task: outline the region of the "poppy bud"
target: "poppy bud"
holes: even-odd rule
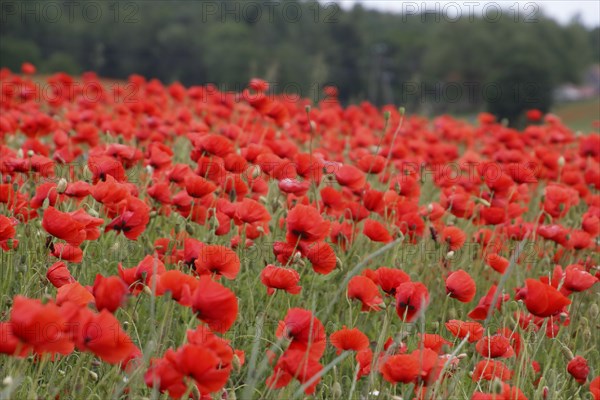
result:
[[[544,386],[542,392],[542,396],[544,400],[547,399],[549,392],[549,388],[546,386]]]
[[[193,235],[194,231],[192,226],[190,225],[192,224],[186,224],[185,227],[186,232],[191,235]]]
[[[493,392],[496,394],[500,394],[502,393],[504,389],[502,380],[498,379],[500,378],[495,378],[493,382]]]
[[[490,207],[491,205],[492,204],[488,201],[482,198],[476,198],[475,201],[479,203],[485,205],[483,206]]]
[[[383,115],[385,120],[387,121],[389,120],[391,116],[391,112],[388,110],[386,110]]]
[[[572,352],[567,346],[563,345],[561,345],[561,349],[565,357],[570,361],[574,359],[574,356]]]
[[[234,353],[233,356],[232,363],[236,370],[238,370],[242,367],[242,363],[238,355],[239,354]]]
[[[33,150],[28,150],[27,153],[28,157],[31,157],[35,154]]]
[[[97,373],[94,372],[88,369],[86,369],[90,377],[93,381],[97,381],[98,380],[98,376]]]
[[[12,377],[10,376],[8,376],[3,379],[2,384],[5,387],[13,386],[12,385],[14,381]],[[6,391],[9,392],[10,394],[10,391]]]
[[[308,113],[311,111],[311,107],[310,105],[306,105],[305,108],[305,112]]]
[[[24,157],[24,153],[22,149],[20,148],[17,152],[17,156],[18,158],[22,158]]]
[[[446,259],[451,260],[454,258],[455,252],[453,251],[449,251],[446,255]]]
[[[591,342],[592,339],[592,335],[590,330],[589,327],[584,329],[582,334],[584,341],[585,342],[587,343]]]
[[[570,361],[567,366],[567,370],[570,375],[580,384],[584,384],[590,371],[588,364],[586,359],[580,356],[577,356]]]
[[[66,189],[68,184],[66,179],[62,178],[61,178],[58,183],[56,187],[56,189],[57,193],[62,194],[64,193]]]
[[[591,319],[595,321],[600,313],[600,311],[598,305],[595,303],[593,303],[590,307],[589,311]]]
[[[564,156],[561,155],[558,159],[557,162],[560,168],[564,167],[565,163],[565,159]]]
[[[400,107],[398,110],[401,116],[403,116],[405,113],[406,112],[405,107]]]
[[[146,286],[143,287],[143,292],[148,295],[152,295],[152,291],[150,287]]]
[[[146,168],[147,173],[149,174],[153,174],[154,170],[154,169],[151,165],[147,165]]]
[[[47,196],[47,198],[45,198],[42,204],[42,205],[41,209],[44,210],[48,208],[50,204],[50,200]]]
[[[341,398],[342,394],[342,390],[341,386],[339,382],[334,382],[332,386],[332,396],[334,399],[338,399]]]

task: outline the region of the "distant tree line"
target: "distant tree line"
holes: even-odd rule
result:
[[[318,99],[325,85],[333,84],[339,88],[340,100],[346,103],[369,100],[377,104],[396,103],[426,112],[470,112],[484,109],[486,103],[499,114],[512,117],[515,111],[502,109],[507,104],[521,104],[521,108],[549,108],[553,88],[564,82],[578,83],[587,67],[600,61],[600,30],[587,28],[577,21],[562,25],[547,17],[505,13],[492,19],[474,15],[451,19],[438,13],[401,15],[371,11],[358,5],[347,11],[334,4],[289,0],[257,1],[226,0],[218,1],[85,1],[18,1],[0,0],[0,65],[17,70],[23,61],[32,61],[42,73],[63,71],[75,74],[92,69],[102,77],[125,78],[134,72],[166,82],[179,81],[187,85],[213,83],[223,90],[240,90],[251,77],[260,76],[272,82],[273,90]]]

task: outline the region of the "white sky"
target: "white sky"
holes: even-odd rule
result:
[[[438,1],[424,0],[336,0],[345,8],[350,8],[356,3],[361,3],[365,8],[396,12],[415,12],[412,10],[435,10],[438,6],[440,10],[446,6],[449,13],[453,12],[455,16],[458,9],[462,15],[473,14],[480,17],[484,12],[488,13],[489,18],[494,18],[495,6],[498,5],[510,13],[519,10],[527,15],[538,7],[546,15],[551,17],[562,23],[568,23],[575,14],[580,14],[581,21],[588,27],[595,27],[600,25],[600,0],[549,0],[533,1],[499,0],[494,1],[486,0],[466,0],[448,1],[442,0]]]

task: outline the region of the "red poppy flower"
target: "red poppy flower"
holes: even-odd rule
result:
[[[491,336],[486,336],[482,338],[477,342],[476,346],[476,350],[483,356],[487,358],[510,357],[514,355],[514,350],[510,344],[510,340],[504,336],[499,334]]]
[[[582,265],[576,264],[566,266],[565,273],[564,288],[570,291],[577,292],[585,291],[593,286],[597,281],[598,283],[598,278],[592,275],[584,269]]]
[[[590,392],[592,395],[594,400],[600,400],[600,376],[598,376],[592,380],[589,387]]]
[[[50,254],[55,257],[59,259],[75,263],[80,263],[83,258],[83,250],[78,247],[67,244],[57,243],[52,245]]]
[[[15,227],[16,223],[16,220],[11,219],[0,214],[0,246],[5,252],[17,247],[18,241],[13,239],[16,233]],[[13,242],[12,246],[9,246],[9,240],[12,240]]]
[[[73,282],[61,286],[57,291],[56,300],[56,304],[60,306],[64,304],[69,302],[77,305],[80,307],[85,307],[89,304],[94,302],[94,297],[87,288],[83,286],[78,282]]]
[[[377,286],[371,279],[363,276],[353,276],[348,283],[348,299],[356,299],[360,300],[362,304],[361,311],[379,311],[383,301]]]
[[[298,272],[292,269],[274,266],[275,265],[267,265],[261,272],[260,278],[262,283],[267,287],[267,293],[270,295],[274,294],[276,289],[279,290],[283,290],[291,294],[299,294],[302,288],[298,284],[300,280],[300,276]]]
[[[118,264],[118,276],[128,285],[130,292],[136,295],[140,293],[143,288],[144,284],[149,284],[153,276],[163,274],[166,270],[164,265],[160,259],[151,256],[146,256],[138,265],[138,266],[126,269],[122,267],[121,263]]]
[[[87,235],[85,224],[76,219],[68,213],[61,212],[50,206],[44,211],[42,223],[43,228],[51,235],[66,241],[70,244],[77,247],[86,239]]]
[[[562,311],[563,308],[572,302],[552,286],[534,279],[526,279],[526,287],[520,290],[517,295],[517,299],[524,298],[526,307],[531,314],[543,318],[555,315]]]
[[[313,269],[317,273],[326,275],[332,272],[337,267],[337,259],[333,249],[329,244],[323,241],[310,244],[305,244],[301,243],[299,247],[302,255],[310,261]]]
[[[430,334],[427,333],[423,334],[419,334],[420,341],[419,348],[424,348],[432,350],[436,352],[436,354],[442,354],[444,346],[452,347],[452,343],[445,339],[441,335],[435,334]]]
[[[72,315],[69,321],[74,330],[74,340],[79,350],[92,352],[102,360],[110,364],[118,364],[130,358],[131,354],[139,350],[133,343],[129,337],[122,329],[119,322],[111,313],[106,310],[102,310],[99,314],[94,313],[90,310],[84,308],[77,311],[73,310],[68,310]]]
[[[540,110],[536,109],[531,109],[526,112],[527,119],[533,122],[537,122],[541,120],[543,116],[543,114]]]
[[[468,334],[468,342],[472,343],[476,342],[482,338],[484,331],[483,327],[480,323],[476,322],[466,322],[458,320],[451,320],[445,323],[446,328],[450,331],[452,335],[460,339],[464,339]]]
[[[192,295],[196,289],[199,282],[197,278],[177,270],[170,270],[156,276],[156,295],[161,296],[169,292],[172,299],[185,306],[192,306]]]
[[[490,288],[485,296],[480,299],[477,306],[468,314],[469,318],[476,320],[485,320],[488,316],[492,310],[490,308],[497,289],[497,287],[494,283]],[[503,302],[507,301],[510,297],[506,294],[497,297],[495,306],[497,310],[500,310]]]
[[[152,388],[156,387],[161,393],[167,392],[171,398],[180,398],[185,394],[188,389],[188,384],[184,379],[184,375],[178,369],[175,359],[175,351],[169,348],[162,359],[153,359],[149,368],[144,375],[144,380],[147,386]]]
[[[412,383],[416,381],[420,373],[420,367],[419,360],[411,354],[403,354],[387,357],[379,369],[385,380],[393,384],[402,383]]]
[[[47,279],[57,288],[67,284],[75,282],[75,279],[71,275],[66,264],[60,261],[53,264],[48,270],[46,274]]]
[[[103,181],[107,180],[107,176],[112,176],[117,182],[123,182],[127,180],[126,173],[122,163],[114,158],[109,156],[102,155],[100,156],[90,156],[88,160],[88,167],[93,176],[93,182]]]
[[[348,329],[345,326],[341,329],[331,334],[330,339],[331,344],[337,349],[337,354],[341,354],[342,351],[352,350],[357,352],[369,348],[369,340],[367,336],[357,328]]]
[[[366,176],[362,171],[355,167],[351,165],[344,165],[336,169],[335,176],[339,184],[343,186],[347,187],[352,190],[359,190],[364,188],[366,181]]]
[[[28,346],[21,344],[18,337],[13,334],[12,329],[12,324],[9,322],[0,322],[0,337],[3,340],[0,340],[0,354],[4,354],[11,355],[19,357],[24,357],[29,353],[30,349]]]
[[[149,221],[150,207],[143,201],[133,196],[129,196],[126,206],[120,213],[118,217],[114,219],[106,226],[105,231],[115,230],[117,233],[122,232],[129,240],[137,240],[140,234],[144,232]]]
[[[310,242],[322,241],[328,236],[330,228],[330,222],[323,219],[319,212],[313,207],[299,204],[289,211],[286,219],[287,227],[287,239],[288,243],[294,244],[299,241]]]
[[[509,260],[495,253],[489,253],[485,258],[486,264],[496,271],[502,274],[504,273],[510,264]]]
[[[283,321],[280,321],[276,334],[277,337],[286,337],[292,340],[292,343],[302,345],[304,349],[311,345],[319,344],[320,343],[324,344],[326,339],[325,330],[323,325],[320,320],[313,315],[311,311],[299,308],[290,308]]]
[[[200,277],[199,282],[192,296],[192,307],[198,318],[208,324],[212,330],[222,333],[227,331],[233,324],[237,318],[238,308],[238,301],[234,293],[229,289],[214,281],[208,276],[205,275]]]
[[[570,360],[567,366],[567,371],[579,384],[583,385],[586,381],[590,371],[587,360],[581,356],[577,356]]]
[[[385,267],[381,267],[375,270],[374,280],[377,285],[387,294],[391,296],[395,296],[397,287],[401,284],[407,282],[411,280],[409,275],[403,271],[399,269]]]
[[[467,303],[473,299],[476,293],[476,287],[475,282],[468,273],[462,270],[457,270],[457,271],[450,273],[446,279],[446,291],[450,297],[455,298],[460,302]]]
[[[443,229],[441,235],[441,241],[448,244],[450,250],[455,251],[460,249],[464,244],[466,239],[466,235],[461,229],[454,226],[448,226]]]
[[[401,319],[406,322],[412,322],[427,306],[429,302],[429,293],[426,286],[419,282],[405,282],[398,286],[396,290],[396,312]]]
[[[21,66],[21,72],[26,75],[32,75],[36,73],[36,67],[32,64],[28,62],[24,62]]]
[[[543,205],[543,209],[553,217],[558,218],[562,217],[567,214],[570,208],[579,202],[579,195],[577,191],[564,185],[554,184],[550,184],[545,188]]]
[[[97,273],[93,286],[92,293],[94,297],[97,310],[101,311],[105,309],[110,312],[113,313],[121,306],[129,292],[127,285],[118,276],[105,277]]]
[[[37,353],[53,353],[68,354],[73,351],[74,345],[70,338],[68,330],[67,320],[62,316],[61,310],[56,304],[52,303],[42,304],[40,300],[30,299],[20,296],[14,296],[10,320],[12,335],[18,339],[22,348],[30,348]]]
[[[377,221],[370,219],[366,219],[364,225],[363,234],[373,241],[377,242],[388,243],[392,241],[393,239],[389,232],[383,224]]]
[[[477,363],[473,372],[472,379],[475,383],[481,380],[487,380],[489,381],[497,378],[503,381],[509,381],[512,377],[513,373],[505,364],[500,361],[490,359],[486,359],[488,360],[483,360]]]
[[[200,275],[207,275],[214,274],[218,277],[223,276],[229,279],[234,279],[240,271],[240,262],[239,258],[235,252],[229,248],[219,245],[205,245],[200,247],[198,256],[194,263],[196,273]]]
[[[216,185],[213,183],[201,177],[194,174],[189,174],[185,179],[185,187],[188,194],[192,197],[197,198],[201,198],[212,193],[216,190]]]
[[[184,376],[192,377],[201,394],[206,395],[221,390],[227,382],[231,371],[231,367],[224,367],[221,360],[215,352],[203,346],[188,344],[179,349],[175,356],[175,362],[177,369]]]
[[[293,378],[297,379],[302,385],[309,381],[322,370],[322,366],[318,361],[311,357],[307,357],[303,351],[299,350],[290,350],[288,349],[279,359],[274,367],[272,375],[266,379],[266,383],[268,387],[278,389],[287,386]],[[304,389],[305,394],[310,395],[314,393],[317,385],[320,381],[320,377]]]

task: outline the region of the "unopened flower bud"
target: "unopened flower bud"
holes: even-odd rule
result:
[[[33,150],[28,150],[27,152],[27,156],[30,157],[31,157],[35,154]]]
[[[558,163],[559,167],[563,168],[565,164],[565,160],[564,156],[561,155],[558,159]]]
[[[453,251],[449,251],[446,255],[446,259],[451,260],[454,258],[455,252]]]
[[[574,356],[571,350],[566,346],[562,344],[561,345],[561,349],[563,353],[563,354],[567,359],[569,361],[573,359],[574,357]]]
[[[594,303],[590,306],[589,311],[589,313],[592,320],[596,320],[597,319],[600,312],[598,304]]]
[[[336,399],[341,398],[342,394],[342,390],[341,386],[339,382],[334,382],[332,386],[332,398]]]
[[[14,381],[12,377],[10,376],[8,376],[4,378],[2,382],[3,386],[10,386],[12,385]]]
[[[493,382],[493,392],[497,394],[499,394],[503,392],[504,388],[503,383],[500,379],[496,378],[495,378]]]
[[[58,183],[56,189],[57,193],[62,194],[66,191],[68,184],[66,179],[62,178],[61,178]]]

